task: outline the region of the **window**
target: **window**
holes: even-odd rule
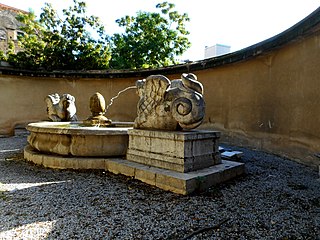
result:
[[[7,34],[5,30],[4,29],[0,29],[0,41],[6,40],[7,38]]]
[[[17,39],[19,37],[23,37],[24,36],[24,32],[20,31],[17,31]]]

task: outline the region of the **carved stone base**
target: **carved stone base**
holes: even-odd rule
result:
[[[107,164],[108,168],[107,170],[113,173],[126,175],[156,187],[179,194],[186,195],[198,191],[203,191],[213,186],[241,175],[244,173],[244,164],[242,163],[227,161],[224,160],[219,164],[193,172],[184,173],[153,167],[146,166],[146,165],[122,159],[109,159]]]
[[[88,126],[92,126],[107,127],[112,125],[112,121],[106,117],[102,115],[97,116],[91,117],[83,121],[84,125]]]
[[[244,164],[235,162],[225,161],[221,161],[220,154],[218,150],[218,141],[220,137],[220,132],[199,130],[183,131],[158,131],[134,129],[128,130],[129,140],[129,144],[126,157],[127,160],[121,161],[118,171],[108,170],[116,173],[120,173],[131,176],[144,182],[162,189],[185,195],[198,190],[201,191],[219,183],[229,180],[244,173]],[[135,169],[131,173],[127,169]]]
[[[196,191],[202,191],[214,185],[224,182],[244,173],[244,164],[240,163],[222,160],[222,163],[201,170],[185,173],[181,173],[175,171],[146,166],[146,165],[118,158],[99,158],[63,156],[55,155],[49,155],[38,151],[27,145],[24,150],[24,157],[26,160],[45,167],[59,169],[99,169],[108,171],[116,174],[120,174],[131,177],[156,187],[176,193],[186,195]]]
[[[221,160],[217,142],[220,136],[220,132],[199,130],[181,131],[157,131],[151,130],[131,129],[128,131],[129,137],[129,144],[126,157],[127,160],[144,164],[148,166],[157,167],[184,173],[198,170],[221,163]]]

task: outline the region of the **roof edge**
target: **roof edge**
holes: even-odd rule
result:
[[[26,14],[29,12],[27,11],[13,7],[0,3],[0,9],[4,9],[16,12],[20,12]]]

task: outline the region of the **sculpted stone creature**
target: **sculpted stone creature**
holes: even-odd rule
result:
[[[205,103],[202,95],[203,93],[203,87],[201,83],[197,81],[196,75],[190,73],[188,74],[182,74],[181,79],[171,81],[166,77],[162,75],[152,75],[143,80],[139,80],[136,82],[137,90],[140,99],[137,106],[137,117],[135,120],[134,128],[141,129],[170,130],[192,129],[197,127],[202,123],[205,113]]]
[[[60,95],[57,93],[53,94],[51,94],[46,97],[45,101],[47,105],[47,110],[48,118],[53,121],[56,122],[72,121],[76,121],[78,120],[76,114],[75,98],[72,95],[68,94],[64,94]]]

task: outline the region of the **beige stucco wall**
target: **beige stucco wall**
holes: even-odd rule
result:
[[[200,127],[218,130],[222,131],[222,140],[232,144],[249,146],[285,156],[312,166],[319,166],[320,160],[313,155],[320,152],[320,131],[319,122],[320,110],[319,106],[320,80],[320,35],[319,31],[308,36],[289,43],[282,47],[273,49],[262,54],[229,64],[193,71],[204,85],[206,105],[206,114],[205,123]],[[121,90],[134,84],[139,77],[93,77],[89,78],[75,77],[44,77],[19,74],[11,75],[1,74],[0,79],[0,135],[6,135],[13,134],[14,127],[18,124],[46,119],[46,107],[43,99],[50,93],[70,93],[76,97],[77,112],[80,119],[84,119],[90,115],[89,108],[89,99],[92,94],[98,91],[104,96],[107,102]],[[106,116],[117,121],[133,121],[136,115],[136,104],[138,99],[134,90],[130,90],[118,98]],[[166,75],[171,79],[179,77],[181,73]]]
[[[90,97],[96,92],[100,92],[105,98],[107,103],[109,103],[109,99],[117,94],[121,90],[129,86],[133,86],[136,80],[131,78],[120,79],[78,78],[67,77],[63,78],[35,77],[0,75],[0,110],[1,114],[0,119],[0,135],[5,135],[12,134],[15,126],[20,124],[47,119],[46,110],[46,106],[44,99],[48,94],[57,93],[69,93],[76,97],[77,115],[79,119],[85,119],[90,116],[89,103]],[[123,93],[117,98],[109,109],[107,116],[114,120],[123,121],[133,121],[136,113],[136,104],[138,99],[134,89]]]
[[[244,62],[203,71],[195,72],[204,85],[207,106],[206,121],[203,127],[208,127],[220,130],[225,141],[240,145],[247,145],[286,156],[311,165],[320,165],[319,159],[313,155],[320,152],[320,131],[319,122],[320,110],[319,106],[320,102],[320,36],[319,34],[304,40]]]

